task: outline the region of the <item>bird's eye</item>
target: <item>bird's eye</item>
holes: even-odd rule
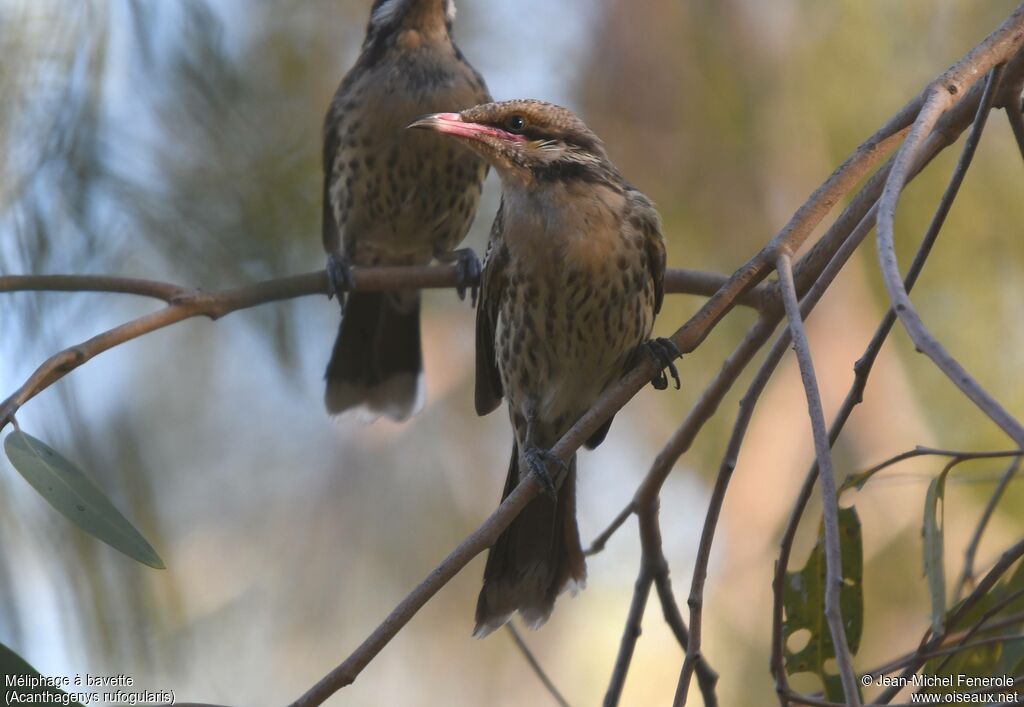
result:
[[[526,127],[526,121],[521,115],[514,115],[506,120],[506,126],[510,132],[518,133]]]

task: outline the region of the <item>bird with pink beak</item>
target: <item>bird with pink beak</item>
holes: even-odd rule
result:
[[[667,339],[649,339],[662,300],[666,255],[658,214],[650,201],[621,177],[596,135],[569,110],[532,99],[483,104],[457,113],[438,113],[421,117],[408,127],[443,133],[474,151],[495,168],[503,184],[502,202],[492,229],[482,278],[476,330],[476,410],[484,416],[506,399],[515,438],[503,498],[529,474],[537,475],[548,493],[535,497],[497,540],[489,553],[476,612],[476,636],[484,636],[504,624],[517,610],[531,628],[548,619],[557,596],[566,589],[581,587],[587,575],[576,520],[576,457],[563,462],[549,451],[591,405],[634,364],[638,355],[651,355],[679,379],[672,361],[679,353]],[[604,439],[612,422],[608,420],[586,443],[592,449]],[[669,378],[661,372],[653,384],[666,389]]]

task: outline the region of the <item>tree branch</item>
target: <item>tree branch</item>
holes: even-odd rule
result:
[[[776,268],[779,273],[790,330],[805,390],[812,429],[822,497],[826,568],[825,597],[825,615],[830,631],[846,702],[853,707],[859,707],[860,699],[840,606],[840,590],[844,585],[841,560],[838,513],[838,500],[832,466],[831,452],[821,400],[808,341],[804,329],[792,271],[791,256],[783,252],[778,258]]]
[[[973,580],[975,557],[983,535],[994,512],[1005,491],[1020,469],[1023,460],[1018,456],[1011,463],[1001,477],[993,493],[990,497],[966,549],[963,568],[954,588],[954,600],[959,600],[968,583]]]
[[[1013,32],[1009,22],[994,34],[993,48],[989,52],[972,51],[970,55],[980,54],[977,76],[956,68],[947,72],[929,87],[927,101],[897,156],[879,203],[877,235],[878,257],[887,291],[898,317],[918,349],[932,360],[969,399],[1013,439],[1018,446],[1024,447],[1024,427],[987,393],[929,332],[914,308],[900,275],[894,245],[894,221],[900,193],[907,182],[927,138],[942,115],[950,109],[957,97],[975,82],[982,71],[986,72],[1008,60],[1024,42],[1024,32]],[[1019,22],[1024,15],[1024,6],[1020,6],[1010,19]],[[991,81],[987,93],[991,93]]]
[[[138,318],[55,354],[45,361],[19,389],[0,404],[0,431],[4,428],[25,403],[72,371],[101,353],[132,340],[190,318],[204,317],[215,320],[233,312],[273,302],[308,296],[329,294],[328,281],[324,270],[260,282],[241,287],[213,292],[158,281],[107,276],[72,275],[20,275],[0,277],[0,293],[31,291],[88,292],[132,294],[161,300],[168,305],[164,309]],[[402,289],[452,288],[456,286],[456,268],[451,266],[353,268],[354,291],[380,291]],[[671,270],[666,273],[666,293],[710,295],[727,280],[724,276],[692,270]],[[756,288],[736,299],[736,303],[757,308],[763,306],[766,289]]]
[[[559,691],[531,651],[517,630],[510,621],[505,625],[513,641],[525,658],[533,671],[557,704],[561,707],[569,707],[568,703]]]

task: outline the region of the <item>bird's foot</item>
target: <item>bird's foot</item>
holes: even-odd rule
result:
[[[344,313],[348,293],[354,289],[354,279],[352,271],[352,263],[348,257],[340,253],[332,252],[327,255],[326,270],[329,284],[328,295],[329,299],[337,296],[340,307]]]
[[[681,353],[676,345],[672,340],[659,337],[646,342],[639,347],[658,364],[660,369],[658,373],[652,380],[652,385],[658,390],[664,390],[668,388],[668,374],[673,378],[677,390],[682,387],[678,370],[674,363],[675,359],[680,357]]]
[[[479,259],[471,248],[462,248],[451,252],[438,255],[437,259],[442,262],[455,264],[456,272],[456,291],[461,301],[465,300],[466,292],[469,288],[471,295],[471,303],[474,308],[477,303],[479,282],[482,272],[482,267]]]
[[[568,465],[564,461],[547,450],[534,447],[529,447],[524,450],[523,456],[532,473],[536,476],[543,486],[546,494],[554,500],[557,494],[556,488],[552,477],[548,471],[548,464],[554,464],[564,472],[568,472]]]

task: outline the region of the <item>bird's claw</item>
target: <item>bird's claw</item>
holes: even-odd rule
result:
[[[536,447],[532,447],[525,450],[524,457],[531,471],[538,479],[544,488],[545,493],[554,500],[557,495],[555,484],[548,470],[548,463],[556,464],[564,472],[568,472],[568,466],[565,461],[550,452]]]
[[[666,370],[673,380],[677,390],[681,388],[681,382],[678,370],[674,363],[675,359],[681,356],[681,352],[672,340],[659,337],[648,341],[641,346],[642,350],[653,359],[655,363],[659,365],[659,372],[652,380],[652,384],[656,390],[666,390],[668,386],[668,378]]]
[[[336,296],[343,312],[346,306],[347,294],[354,289],[354,280],[351,262],[347,257],[341,254],[332,252],[328,254],[326,269],[329,284],[328,295],[329,299]]]
[[[479,281],[482,273],[482,267],[479,259],[471,248],[463,248],[455,251],[451,254],[456,270],[456,293],[464,302],[467,288],[470,290],[472,307],[477,305]]]

